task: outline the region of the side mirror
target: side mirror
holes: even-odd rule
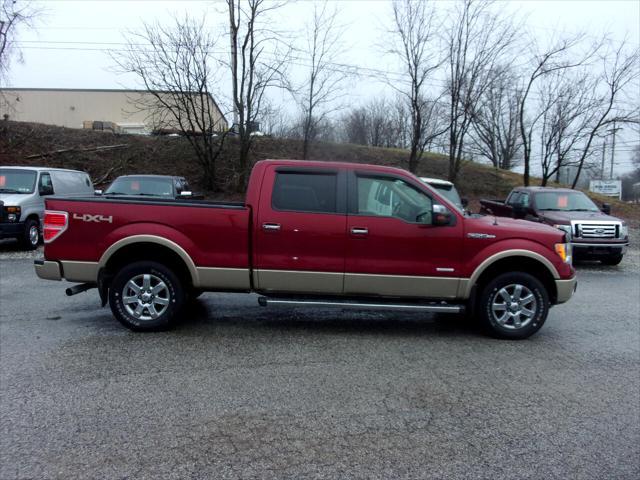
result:
[[[103,194],[103,190],[97,189],[93,191],[96,196],[101,196]]]
[[[433,207],[432,221],[432,225],[437,226],[448,226],[451,222],[451,213],[443,206],[438,204],[434,204]]]
[[[53,186],[49,185],[43,185],[39,187],[39,194],[42,196],[53,195],[54,193],[54,191]]]
[[[602,212],[608,215],[611,213],[611,205],[608,203],[603,203],[601,209]]]
[[[462,207],[466,209],[468,207],[468,203],[469,203],[468,199],[463,197],[461,200]]]

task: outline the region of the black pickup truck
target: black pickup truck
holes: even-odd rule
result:
[[[628,228],[624,221],[610,215],[610,206],[605,203],[600,209],[584,192],[563,188],[539,187],[521,187],[513,189],[505,201],[495,200],[480,200],[480,213],[527,220],[548,224],[565,231],[570,235],[574,258],[596,259],[607,265],[616,265],[620,263],[629,243]]]
[[[96,194],[107,196],[115,196],[119,195],[140,197],[138,196],[179,199],[181,198],[196,199],[201,199],[202,195],[195,195],[191,190],[185,178],[180,176],[158,175],[127,175],[116,178],[110,186],[105,191],[96,190]]]

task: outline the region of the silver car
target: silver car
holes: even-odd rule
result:
[[[45,197],[52,195],[59,197],[66,197],[94,195],[93,185],[88,174],[80,171],[39,167],[0,167],[0,239],[7,238],[17,238],[26,249],[36,249],[42,237],[42,228],[45,206]]]

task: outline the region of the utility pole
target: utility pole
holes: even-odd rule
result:
[[[613,180],[614,162],[615,150],[616,132],[622,128],[618,127],[617,129],[615,125],[615,121],[613,124],[613,128],[611,129],[612,135],[612,142],[611,157],[610,174],[609,178]]]
[[[604,180],[605,157],[606,151],[606,136],[603,141],[602,148],[601,170],[601,174],[600,176],[601,180]]]

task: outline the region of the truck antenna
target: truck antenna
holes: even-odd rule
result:
[[[487,212],[491,214],[494,218],[493,226],[494,225],[498,225],[497,216],[496,216],[491,208],[487,208]]]

